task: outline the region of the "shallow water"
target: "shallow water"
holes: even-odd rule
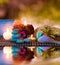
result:
[[[35,58],[31,60],[31,62],[22,61],[24,62],[17,61],[14,61],[11,56],[11,58],[5,58],[4,54],[3,56],[3,52],[4,51],[0,50],[0,65],[60,65],[60,57],[53,58],[47,59],[42,59],[40,56],[39,58],[35,57]]]

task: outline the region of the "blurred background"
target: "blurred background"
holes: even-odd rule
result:
[[[52,21],[60,23],[60,0],[0,0],[0,19],[19,19],[23,16],[30,18],[31,18],[35,19],[33,20],[39,23],[40,21],[45,19],[54,20]]]

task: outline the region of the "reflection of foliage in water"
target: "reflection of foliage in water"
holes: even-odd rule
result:
[[[54,53],[55,48],[51,48],[43,52],[42,56],[45,58],[50,58]]]

